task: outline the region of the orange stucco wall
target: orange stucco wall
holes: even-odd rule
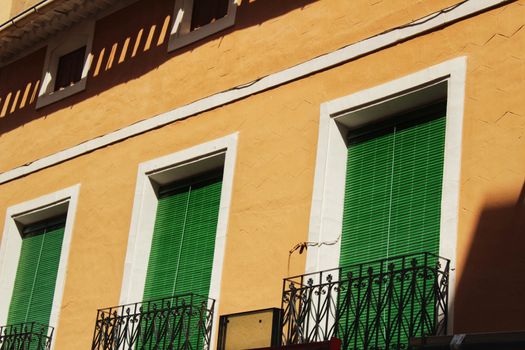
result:
[[[288,251],[294,244],[307,239],[318,133],[320,104],[400,77],[459,56],[468,58],[462,155],[456,291],[454,323],[456,332],[511,330],[523,328],[525,307],[521,297],[525,294],[524,261],[521,252],[524,245],[525,191],[525,67],[525,1],[517,1],[339,66],[103,148],[0,186],[0,213],[10,206],[81,182],[81,188],[59,326],[56,335],[56,349],[87,348],[90,344],[97,308],[118,304],[128,237],[138,164],[236,131],[240,133],[226,248],[219,315],[280,305],[282,277],[304,272],[304,256],[294,255],[288,270]],[[405,22],[444,5],[445,1],[423,1],[407,8],[404,1],[380,2],[373,6],[364,1],[298,1],[285,12],[270,1],[243,2],[239,12],[239,23],[233,30],[179,52],[167,54],[163,43],[124,59],[120,66],[116,57],[110,68],[103,59],[98,75],[88,81],[88,89],[74,97],[42,109],[23,125],[2,132],[0,139],[0,168],[5,170],[139,120],[280,69]],[[131,13],[140,13],[150,7],[140,2],[110,18],[97,22],[94,47],[95,59],[105,49],[105,56],[129,37],[131,47],[138,29],[125,21]],[[136,19],[147,33],[153,23],[161,23],[170,7],[160,0],[154,7],[156,15]],[[15,112],[0,120],[0,125],[17,116]],[[358,22],[367,15],[378,20]],[[0,228],[5,219],[0,215]]]
[[[173,15],[173,0],[142,0],[124,9],[97,21],[92,52],[94,56],[86,91],[39,110],[31,109],[31,116],[18,117],[18,107],[10,105],[6,107],[11,113],[7,114],[11,127],[4,130],[2,143],[19,149],[18,157],[14,158],[0,151],[0,171],[4,171],[146,118],[159,114],[212,94],[275,72],[423,16],[456,2],[455,0],[430,0],[409,4],[402,0],[379,2],[372,6],[366,1],[337,1],[297,0],[281,3],[266,0],[244,1],[238,10],[236,23],[234,27],[188,47],[167,54],[166,28]],[[48,132],[39,139],[39,147],[31,148],[22,147],[43,127]],[[20,78],[0,81],[0,85],[25,86],[30,82]],[[362,19],[373,16],[373,22]],[[14,128],[23,124],[25,128]]]
[[[0,0],[0,23],[4,23],[6,21],[10,18],[11,8],[12,5],[11,0]]]
[[[39,3],[42,0],[9,0],[11,8],[10,9],[10,17],[13,17],[27,9]]]

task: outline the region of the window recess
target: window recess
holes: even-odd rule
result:
[[[59,89],[65,88],[81,80],[83,66],[85,55],[86,50],[86,46],[84,46],[60,57],[58,62],[57,73],[54,91],[61,90]]]
[[[190,30],[192,31],[204,26],[212,23],[226,16],[228,12],[228,0],[194,0],[193,3],[191,21],[191,26]]]

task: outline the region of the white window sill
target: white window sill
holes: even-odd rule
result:
[[[38,109],[46,106],[66,98],[80,92],[85,90],[86,86],[87,77],[80,80],[72,85],[50,93],[43,94],[38,97],[36,105],[36,109]]]

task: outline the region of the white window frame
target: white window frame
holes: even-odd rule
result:
[[[173,18],[174,18],[168,45],[168,52],[181,48],[234,25],[237,8],[237,4],[235,0],[229,0],[227,15],[209,24],[191,31],[191,24],[193,5],[193,0],[175,0],[175,5]]]
[[[2,239],[0,245],[0,301],[0,325],[6,324],[18,267],[22,243],[21,225],[25,225],[41,221],[54,216],[67,213],[63,240],[50,318],[49,325],[56,328],[58,325],[66,276],[68,261],[73,230],[77,207],[80,184],[25,202],[12,206],[7,209]],[[55,347],[53,341],[51,348]]]
[[[209,294],[209,298],[215,299],[214,325],[218,325],[218,312],[220,300],[220,292],[230,206],[236,157],[238,134],[236,133],[140,164],[138,172],[129,238],[128,243],[120,299],[121,305],[142,301],[144,290],[158,202],[157,192],[159,183],[165,184],[184,178],[202,173],[220,166],[224,168],[219,209],[212,271]],[[217,327],[213,327],[211,342],[211,349],[215,348],[217,336]]]
[[[49,41],[47,48],[41,81],[42,81],[36,105],[37,109],[48,105],[85,90],[92,57],[91,51],[93,42],[95,24],[95,20],[88,20],[66,31]],[[61,57],[82,47],[86,45],[86,49],[81,77],[79,81],[67,87],[54,91],[57,73],[58,64]]]
[[[457,239],[459,208],[459,198],[462,134],[466,71],[466,57],[459,57],[373,88],[321,104],[318,144],[308,241],[337,243],[312,247],[307,252],[306,273],[337,268],[339,264],[340,242],[342,227],[347,155],[346,132],[350,127],[365,123],[370,116],[370,111],[382,113],[387,116],[392,108],[402,110],[416,106],[419,98],[427,92],[431,92],[436,85],[446,83],[445,96],[447,100],[445,146],[441,209],[440,234],[440,245],[439,254],[444,257],[450,259],[449,302],[449,313],[448,332],[453,330],[453,314]]]

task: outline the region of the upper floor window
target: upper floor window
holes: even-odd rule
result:
[[[90,55],[94,32],[94,21],[86,21],[57,36],[49,41],[47,48],[42,78],[42,84],[40,89],[36,107],[40,108],[63,99],[84,90],[86,87],[87,77],[89,69]]]
[[[86,50],[86,46],[82,47],[64,55],[59,58],[56,78],[54,91],[67,87],[81,80],[81,78],[84,60]]]
[[[174,23],[171,31],[168,49],[170,51],[190,44],[231,26],[234,24],[237,6],[234,0],[175,0]]]

